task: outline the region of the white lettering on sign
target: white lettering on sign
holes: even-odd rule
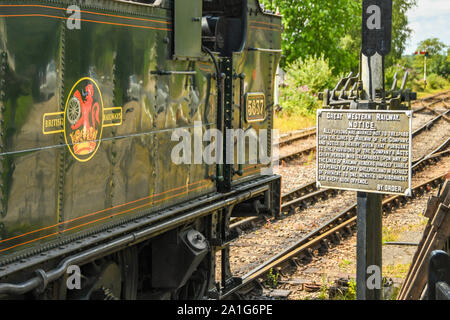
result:
[[[370,30],[375,30],[373,29],[380,30],[381,28],[381,8],[376,5],[372,5],[367,8],[367,13],[372,15],[367,19],[367,28]]]

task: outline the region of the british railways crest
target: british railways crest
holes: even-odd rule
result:
[[[72,88],[66,102],[64,112],[49,113],[44,114],[43,123],[43,133],[48,134],[59,133],[63,132],[66,144],[70,152],[74,158],[81,162],[89,161],[96,153],[101,143],[101,139],[104,127],[113,126],[117,126],[122,124],[122,107],[104,108],[103,104],[103,100],[100,88],[94,80],[86,77],[78,80]]]

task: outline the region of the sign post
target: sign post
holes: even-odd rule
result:
[[[317,168],[316,177],[318,187],[335,189],[352,190],[357,192],[357,300],[377,300],[382,298],[382,194],[399,194],[411,196],[412,113],[410,109],[410,101],[416,99],[416,95],[405,88],[407,76],[406,74],[400,91],[395,91],[395,86],[389,92],[385,88],[384,57],[391,51],[392,17],[392,0],[363,0],[362,41],[360,73],[358,77],[349,77],[341,80],[333,91],[326,90],[322,95],[324,109],[317,110]],[[350,91],[351,82],[355,83]]]
[[[357,192],[357,275],[357,300],[381,300],[382,296],[382,195],[368,192]],[[369,79],[363,83],[363,88],[369,101],[366,105],[359,105],[358,108],[365,107],[369,109],[376,108],[376,104],[371,103],[376,99],[376,91],[381,89],[384,96],[384,56],[390,52],[391,48],[392,20],[392,0],[363,0],[362,43],[362,54],[367,58],[363,58],[362,79]]]

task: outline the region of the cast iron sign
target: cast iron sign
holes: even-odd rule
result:
[[[392,25],[392,0],[363,0],[362,40],[362,53],[368,57],[373,56],[376,52],[383,56],[388,55],[391,49]]]
[[[412,111],[351,110],[318,110],[317,115],[317,181],[319,187],[385,194],[392,194],[411,195],[411,133]]]

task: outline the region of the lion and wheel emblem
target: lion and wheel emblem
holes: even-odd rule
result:
[[[122,107],[116,107],[104,108],[101,90],[95,80],[86,77],[77,81],[71,90],[67,98],[64,111],[62,112],[52,112],[43,114],[43,133],[47,135],[59,133],[63,133],[67,147],[74,158],[81,162],[86,162],[93,158],[99,147],[102,141],[103,127],[122,126]]]
[[[83,78],[76,83],[70,93],[66,105],[64,117],[65,117],[65,130],[64,128],[66,142],[72,155],[78,160],[82,162],[90,160],[96,152],[100,144],[103,126],[103,102],[101,93],[97,84],[93,79],[87,78]]]

